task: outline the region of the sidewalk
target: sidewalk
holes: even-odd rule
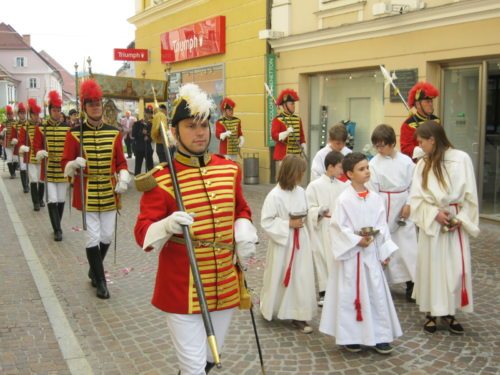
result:
[[[176,374],[176,360],[163,313],[150,305],[159,253],[146,253],[137,247],[132,233],[138,211],[140,196],[133,186],[124,197],[124,204],[118,222],[116,265],[112,246],[105,261],[111,300],[98,300],[86,274],[88,269],[84,247],[84,233],[81,229],[81,214],[74,209],[70,215],[67,206],[63,221],[64,241],[53,242],[47,208],[34,213],[28,194],[22,194],[20,179],[9,180],[6,172],[0,172],[1,179],[20,216],[46,275],[68,322],[68,326],[91,369],[88,374],[138,374],[151,375]],[[500,291],[499,250],[500,244],[499,225],[486,222],[481,224],[481,238],[473,240],[473,265],[475,314],[457,314],[467,332],[463,337],[451,336],[445,329],[430,337],[422,332],[423,316],[415,305],[405,302],[403,285],[393,288],[393,296],[404,333],[394,344],[395,350],[390,356],[382,356],[370,349],[357,354],[345,352],[336,346],[333,339],[318,332],[319,315],[311,324],[315,330],[311,335],[301,334],[285,322],[267,322],[260,315],[258,308],[254,308],[268,375],[313,374],[344,374],[348,375],[376,373],[391,374],[496,374],[500,365],[499,321]],[[9,217],[5,214],[0,216],[1,249],[0,266],[0,374],[71,374],[71,358],[64,357],[53,330]],[[213,370],[211,374],[236,374],[255,375],[261,372],[250,317],[248,311],[236,311],[222,355],[222,370]],[[256,303],[261,286],[267,244],[267,239],[258,226],[260,240],[256,259],[248,271],[248,283],[256,290]],[[254,213],[254,223],[259,224],[261,204],[272,185],[245,185],[244,190]],[[7,212],[3,194],[0,198],[0,211]]]

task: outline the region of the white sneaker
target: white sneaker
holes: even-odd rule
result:
[[[324,303],[324,297],[320,297],[317,303],[319,307],[323,307]]]
[[[308,334],[312,333],[313,331],[312,327],[309,326],[307,322],[304,321],[292,320],[292,325],[297,328],[303,333]]]

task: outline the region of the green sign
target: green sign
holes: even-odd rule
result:
[[[273,97],[266,92],[267,98],[267,144],[270,148],[276,144],[272,138],[271,133],[272,121],[277,114],[277,109]],[[275,98],[276,96],[276,54],[268,54],[267,59],[266,82],[272,93]]]

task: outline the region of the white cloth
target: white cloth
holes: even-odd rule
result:
[[[397,248],[390,238],[390,233],[385,220],[385,212],[381,197],[371,191],[365,199],[359,197],[356,191],[351,186],[342,192],[337,201],[337,206],[331,219],[332,241],[332,248],[335,260],[334,270],[330,275],[327,286],[320,324],[320,331],[329,335],[335,336],[337,345],[358,344],[362,345],[373,346],[379,343],[389,343],[402,334],[400,325],[385,276],[382,267],[381,262],[392,254]],[[364,227],[372,227],[381,231],[369,246],[364,248],[357,245],[362,237],[355,233]],[[360,260],[360,274],[359,295],[363,321],[358,321],[354,302],[357,295],[357,280],[358,252]]]
[[[220,138],[221,140],[225,140],[228,137],[232,135],[232,132],[229,130],[220,134]]]
[[[7,163],[16,162],[20,161],[18,155],[14,155],[13,152],[13,148],[7,147],[5,147],[6,159]]]
[[[47,186],[46,186],[48,194],[48,203],[60,203],[65,202],[66,195],[68,186],[68,183],[64,182],[60,182],[56,183],[52,182],[47,182]]]
[[[334,210],[336,201],[341,192],[351,184],[345,183],[337,179],[332,179],[325,174],[318,179],[310,182],[306,190],[306,194],[309,208],[307,224],[311,239],[311,244],[315,268],[319,291],[325,291],[329,273],[332,272],[334,259],[331,247],[331,243],[329,217],[319,217],[320,209],[329,209],[328,216],[331,216]]]
[[[76,159],[68,162],[65,167],[64,172],[64,177],[73,177],[77,169],[86,167],[86,159],[85,159],[81,157],[77,157]]]
[[[41,182],[40,179],[40,174],[41,168],[40,164],[35,164],[32,163],[28,164],[28,171],[29,181],[30,183],[34,183]]]
[[[19,158],[19,160],[20,170],[25,171],[27,170],[27,165],[24,161],[24,158]]]
[[[125,193],[128,189],[128,185],[131,179],[130,173],[129,173],[127,169],[121,169],[119,172],[119,178],[117,183],[115,187],[115,193],[120,194],[121,194]]]
[[[428,175],[428,189],[424,190],[422,186],[422,172],[424,165],[424,159],[418,162],[413,179],[410,198],[411,210],[411,217],[419,228],[418,243],[418,258],[414,294],[421,312],[429,312],[434,316],[455,315],[456,308],[469,313],[473,311],[473,302],[470,247],[469,242],[469,236],[476,237],[479,233],[479,220],[477,192],[473,166],[470,157],[464,152],[453,149],[445,151],[443,171],[447,187],[445,190],[440,184],[431,169]],[[442,233],[440,225],[435,219],[439,209],[444,209],[455,215],[462,223],[459,231]],[[469,303],[461,308],[462,262],[462,250],[460,244],[461,236],[465,269],[465,280]],[[457,203],[461,206],[456,216],[456,208],[450,203]]]
[[[329,144],[318,151],[314,157],[311,166],[311,181],[316,179],[323,175],[327,171],[324,164],[325,160],[327,154],[333,150]],[[340,152],[345,156],[353,151],[344,146]]]
[[[277,185],[270,192],[265,199],[262,210],[261,219],[261,226],[269,238],[263,281],[260,297],[260,309],[265,319],[270,320],[274,317],[281,319],[291,319],[305,321],[311,320],[316,313],[317,305],[315,296],[314,269],[311,247],[307,230],[305,226],[299,230],[299,237],[300,249],[296,250],[291,270],[291,276],[288,287],[284,286],[285,275],[291,258],[293,245],[294,229],[289,227],[289,214],[307,211],[307,203],[304,189],[298,185],[291,191],[285,191]]]
[[[406,226],[400,226],[397,224],[402,208],[409,203],[409,192],[414,171],[415,165],[411,159],[406,155],[396,150],[394,157],[389,156],[385,157],[378,154],[370,160],[369,164],[371,175],[369,187],[380,194],[384,201],[387,217],[387,221],[391,234],[391,238],[397,245],[399,249],[392,257],[390,262],[385,270],[388,283],[392,284],[415,280],[416,265],[417,257],[417,233],[415,225],[410,219],[406,219]]]
[[[239,142],[238,147],[241,148],[243,147],[245,140],[243,136],[240,136],[239,138]]]
[[[244,218],[240,218],[235,221],[234,226],[234,235],[237,255],[240,261],[245,266],[246,260],[251,257],[255,255],[256,248],[255,244],[258,243],[258,239],[257,232],[255,227],[250,220]]]
[[[182,225],[192,225],[194,221],[193,216],[183,211],[176,211],[168,216],[150,225],[146,234],[143,245],[143,249],[153,249],[160,250],[173,234],[182,234],[183,232]]]
[[[181,375],[204,375],[207,361],[213,363],[214,361],[210,348],[207,342],[207,338],[201,314],[180,314],[166,313],[167,322],[180,366]],[[228,310],[215,311],[210,313],[219,352],[220,353],[230,324],[234,309],[226,309]]]
[[[100,242],[106,244],[110,244],[113,238],[115,225],[116,215],[116,211],[108,211],[104,212],[86,212],[87,232],[86,230],[87,237],[86,246],[87,248],[91,247],[98,246]]]

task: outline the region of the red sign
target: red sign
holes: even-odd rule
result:
[[[114,49],[114,60],[117,61],[148,61],[148,50],[146,49]]]
[[[161,47],[161,59],[162,63],[176,62],[206,56],[225,53],[225,45],[226,41],[225,34],[225,16],[218,16],[203,21],[164,33],[160,35]]]

